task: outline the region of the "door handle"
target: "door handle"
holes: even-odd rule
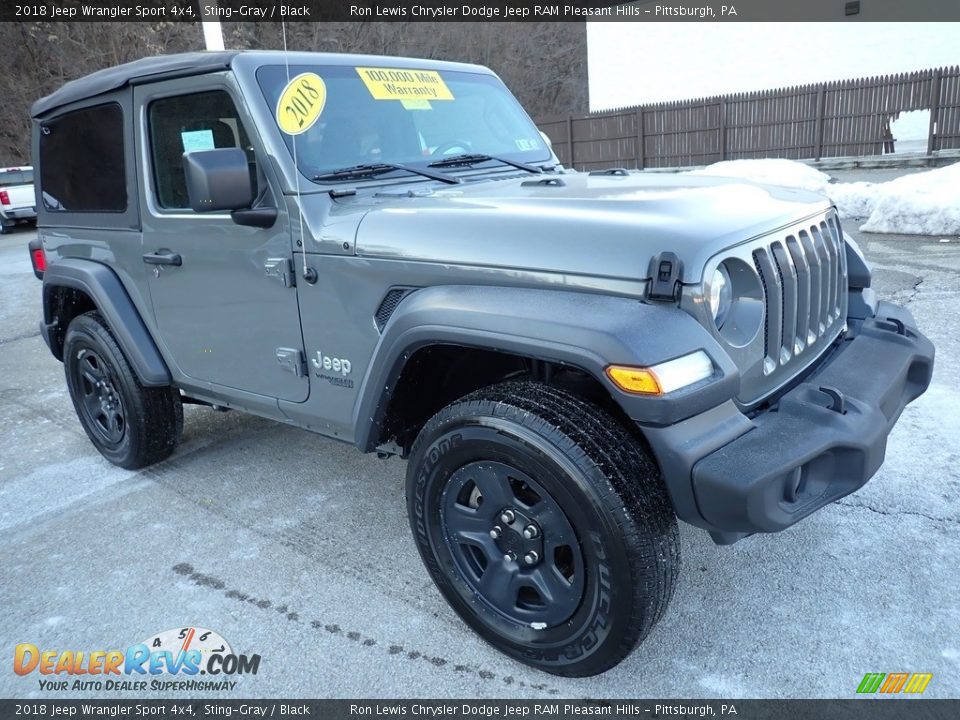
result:
[[[166,249],[162,249],[153,253],[143,254],[143,260],[146,264],[155,265],[165,265],[182,266],[182,260],[181,255]]]

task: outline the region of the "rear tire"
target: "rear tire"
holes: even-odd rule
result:
[[[427,422],[413,446],[407,472],[407,498],[410,521],[419,552],[431,576],[454,610],[481,636],[507,655],[544,671],[565,676],[590,676],[612,668],[631,652],[664,614],[674,589],[681,559],[677,523],[657,468],[639,442],[602,409],[563,390],[526,380],[485,388],[452,403]]]
[[[102,318],[95,311],[76,316],[68,327],[64,347],[64,368],[69,392],[79,419],[86,433],[97,449],[108,461],[127,469],[138,469],[166,459],[174,450],[181,434],[183,423],[182,405],[178,391],[171,387],[145,388],[140,383]]]

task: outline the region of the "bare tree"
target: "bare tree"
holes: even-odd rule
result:
[[[99,69],[151,55],[202,49],[202,38],[198,28],[180,23],[108,23],[26,22],[22,23],[0,23],[0,47],[4,48],[4,71],[0,80],[0,164],[29,163],[30,147],[30,107],[34,101],[52,92],[66,82]]]
[[[286,24],[287,45],[290,50],[301,50],[409,56],[486,64],[499,74],[534,118],[587,110],[586,28],[584,23],[533,23],[320,22]],[[29,163],[30,105],[37,99],[57,89],[62,83],[102,68],[153,55],[203,49],[202,32],[194,23],[49,23],[29,22],[25,23],[0,23],[0,40],[6,71],[0,78],[0,164]],[[232,49],[280,49],[284,46],[280,23],[224,23],[225,45]]]

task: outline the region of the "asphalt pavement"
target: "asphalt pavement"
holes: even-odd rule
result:
[[[926,697],[960,697],[960,238],[860,235],[851,220],[844,226],[859,238],[875,269],[875,286],[882,297],[907,304],[937,347],[936,373],[929,392],[906,410],[890,439],[886,463],[868,486],[784,532],[717,548],[704,532],[682,525],[683,571],[670,610],[644,644],[620,666],[597,678],[570,680],[543,674],[505,658],[471,633],[441,599],[420,563],[407,525],[403,495],[404,462],[363,455],[349,446],[250,416],[187,406],[182,444],[172,459],[139,473],[116,469],[100,457],[84,435],[67,395],[61,364],[52,358],[39,336],[40,284],[31,273],[25,245],[34,232],[20,229],[0,241],[0,697],[135,697],[121,692],[40,690],[37,672],[21,678],[10,669],[16,643],[32,643],[43,649],[105,650],[128,647],[162,631],[187,626],[214,629],[239,653],[261,655],[258,674],[241,676],[224,697],[592,697],[851,697],[866,672],[933,672]],[[164,691],[148,696],[198,696],[197,692]]]

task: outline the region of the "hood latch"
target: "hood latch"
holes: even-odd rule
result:
[[[675,253],[668,251],[657,254],[652,260],[649,270],[651,281],[648,298],[652,300],[677,301],[680,291],[680,280],[682,272],[682,263]]]

